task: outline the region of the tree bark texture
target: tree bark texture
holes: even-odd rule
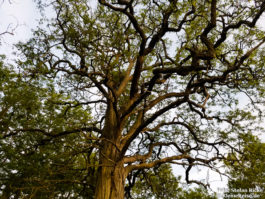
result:
[[[106,114],[104,131],[102,144],[100,148],[100,153],[99,162],[100,164],[96,188],[95,199],[124,199],[124,190],[126,175],[123,160],[120,159],[120,155],[118,139],[120,134],[117,126],[117,122],[115,112],[110,104],[109,105]]]
[[[125,174],[124,170],[124,166],[122,162],[114,163],[110,163],[112,162],[111,160],[107,160],[108,157],[103,158],[105,159],[102,163],[103,166],[100,167],[98,177],[96,190],[95,199],[123,199],[124,197]],[[109,149],[107,156],[111,157],[115,152],[112,147],[105,147]]]

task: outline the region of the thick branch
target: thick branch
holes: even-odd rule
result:
[[[211,5],[211,18],[210,22],[204,30],[201,36],[201,39],[203,43],[207,46],[208,50],[208,51],[211,55],[211,56],[215,57],[215,52],[214,47],[213,45],[207,37],[208,33],[214,28],[215,28],[216,24],[216,6],[217,0],[212,0]]]
[[[81,128],[75,129],[63,131],[58,133],[51,133],[46,131],[42,129],[36,129],[32,128],[26,129],[28,128],[22,129],[18,129],[13,131],[13,132],[6,135],[2,136],[2,139],[6,139],[5,138],[17,135],[20,132],[39,132],[51,138],[56,138],[71,134],[80,132],[84,131],[88,132],[93,131],[102,134],[102,130],[96,127],[85,127]]]
[[[131,79],[131,75],[130,74],[132,69],[134,65],[134,60],[130,60],[129,65],[126,71],[125,76],[120,85],[116,93],[117,97],[119,97],[126,87],[128,83]]]
[[[127,163],[131,163],[141,161],[139,162],[144,162],[149,158],[151,157],[152,153],[154,148],[158,146],[160,147],[164,146],[168,146],[172,145],[176,147],[181,153],[184,153],[183,150],[181,150],[177,144],[173,142],[168,143],[158,142],[156,143],[154,143],[149,146],[149,150],[147,154],[141,155],[127,156],[124,158],[124,162]]]
[[[155,167],[157,165],[173,161],[174,160],[189,159],[190,157],[189,155],[183,154],[181,155],[180,155],[168,157],[158,160],[148,163],[144,163],[136,165],[130,165],[125,168],[128,170],[130,171],[128,172],[134,171],[132,170],[146,169]]]

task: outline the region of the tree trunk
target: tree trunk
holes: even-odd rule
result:
[[[117,124],[117,117],[111,103],[109,103],[107,108],[105,120],[105,124],[102,137],[102,144],[99,151],[99,165],[100,163],[98,174],[96,188],[95,199],[124,199],[124,188],[125,184],[126,174],[123,162],[119,156],[120,155],[119,146],[120,131]]]
[[[100,160],[100,165],[102,165],[99,169],[97,183],[96,190],[95,199],[123,199],[124,197],[124,192],[125,180],[126,176],[124,170],[124,166],[122,161],[116,162],[113,156],[116,156],[117,152],[112,146],[111,148],[109,143],[109,147],[104,147],[106,153],[102,155],[101,162]]]

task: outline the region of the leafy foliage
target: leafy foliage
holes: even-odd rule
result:
[[[265,182],[265,175],[264,171],[265,157],[265,144],[260,141],[256,136],[250,135],[245,135],[243,139],[242,148],[242,154],[238,156],[234,156],[234,158],[230,158],[226,160],[226,163],[229,167],[229,171],[232,177],[232,178],[229,182],[228,187],[229,192],[225,193],[228,195],[231,194],[236,195],[241,193],[249,195],[256,195],[260,198],[264,198]]]
[[[132,190],[131,197],[127,198],[142,199],[147,199],[151,198],[160,199],[216,199],[216,197],[208,194],[206,189],[201,188],[191,189],[186,190],[181,187],[180,181],[180,177],[176,178],[172,172],[172,168],[168,164],[164,164],[157,168],[153,168],[153,169],[147,172],[142,171],[137,178],[135,185]]]
[[[143,199],[152,198],[152,196],[155,196],[155,198],[162,198],[160,199],[169,198],[167,199],[175,198],[179,193],[181,189],[179,186],[179,180],[181,179],[178,179],[173,175],[171,167],[168,165],[162,165],[162,166],[158,168],[151,171],[141,173],[139,178],[138,177],[134,187],[133,186],[132,194],[132,198],[139,199]]]
[[[43,198],[58,197],[65,198],[82,196],[88,198],[92,196],[94,188],[93,182],[95,179],[96,167],[90,168],[86,166],[93,160],[93,166],[97,160],[91,149],[92,142],[87,140],[84,134],[73,134],[71,131],[76,128],[84,128],[84,122],[89,119],[89,110],[85,110],[79,107],[68,110],[67,106],[58,106],[57,103],[67,98],[61,94],[56,93],[50,81],[45,83],[44,79],[37,81],[33,81],[23,78],[22,74],[18,74],[5,68],[1,61],[1,108],[0,127],[1,129],[0,152],[1,162],[0,178],[2,193],[4,198],[11,198],[32,197]],[[64,130],[65,134],[64,138],[56,138],[56,132]],[[45,129],[49,132],[55,133],[43,135],[41,129]],[[51,139],[54,135],[56,139]],[[66,131],[70,131],[68,135]]]

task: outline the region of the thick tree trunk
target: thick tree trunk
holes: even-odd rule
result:
[[[109,150],[102,156],[107,155],[106,157],[102,157],[103,159],[100,164],[102,165],[99,170],[98,175],[96,190],[95,199],[123,199],[124,197],[124,188],[126,175],[125,175],[123,162],[115,162],[115,160],[108,159],[106,158],[111,158],[111,156],[115,155],[116,150],[112,147],[107,147]]]
[[[119,156],[120,155],[119,146],[120,131],[117,124],[117,117],[111,104],[111,102],[108,106],[105,119],[104,133],[102,136],[102,144],[99,151],[99,162],[100,166],[99,168],[97,181],[96,188],[95,199],[124,199],[124,190],[126,175],[123,162]]]

